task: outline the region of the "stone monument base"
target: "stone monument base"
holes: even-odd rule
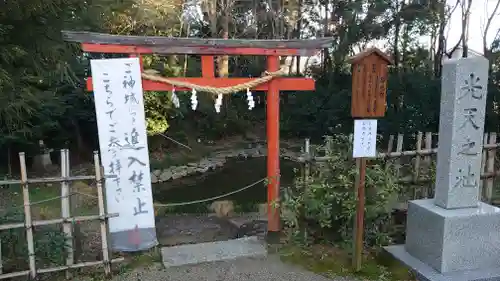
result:
[[[446,209],[436,206],[433,199],[409,201],[406,236],[406,244],[402,246],[389,246],[386,250],[415,270],[422,280],[451,280],[455,281],[462,280],[467,281],[478,280],[485,281],[500,280],[500,209],[496,207],[480,202],[477,208],[451,209]]]
[[[433,268],[414,257],[407,252],[404,245],[396,245],[385,247],[384,249],[406,265],[416,272],[417,281],[500,281],[500,267],[488,269],[467,270],[444,273],[440,273]]]

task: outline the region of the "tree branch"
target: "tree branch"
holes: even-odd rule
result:
[[[445,17],[444,22],[444,26],[447,26],[453,14],[458,7],[460,3],[460,0],[457,0],[455,4],[451,10],[443,17]],[[446,33],[446,39],[449,38],[449,33],[451,29],[449,27]],[[448,56],[448,54],[446,54],[446,44],[445,44],[443,52]],[[458,46],[456,47],[454,47],[453,50],[454,51]],[[444,3],[447,1],[444,1],[443,5],[447,5]],[[460,40],[459,43],[457,44],[460,44]]]
[[[468,2],[468,4],[465,10],[462,4],[462,34],[461,36],[462,38],[462,57],[467,57],[468,53],[468,32],[470,12],[472,1],[473,0],[463,0]]]
[[[485,28],[483,32],[483,52],[485,56],[486,56],[489,50],[488,46],[487,45],[487,35],[489,30],[491,26],[492,21],[494,18],[500,5],[500,0],[497,0],[496,4],[493,11],[489,17],[488,17]]]

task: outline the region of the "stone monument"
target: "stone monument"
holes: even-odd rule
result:
[[[442,86],[435,194],[435,199],[414,200],[409,202],[407,218],[406,244],[386,247],[387,251],[413,269],[421,281],[473,281],[500,280],[500,209],[479,201],[479,188],[481,168],[482,142],[484,127],[489,65],[488,60],[483,57],[471,57],[443,61]]]

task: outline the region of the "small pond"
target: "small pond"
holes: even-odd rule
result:
[[[204,199],[228,193],[232,191],[240,189],[261,179],[266,177],[266,157],[258,157],[260,158],[238,159],[231,159],[220,169],[195,176],[186,177],[181,179],[166,182],[153,185],[153,197],[156,203],[169,203],[186,202]],[[254,211],[253,207],[257,204],[266,202],[267,198],[266,186],[262,183],[243,191],[218,200],[231,200],[235,203],[237,211]],[[292,184],[295,174],[295,169],[299,168],[299,164],[289,160],[280,160],[281,178],[281,186],[288,186]],[[210,202],[205,203],[195,204],[180,207],[172,208],[177,212],[191,213],[206,212]]]

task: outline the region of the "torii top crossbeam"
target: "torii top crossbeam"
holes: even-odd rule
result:
[[[189,87],[183,86],[179,87],[172,84],[187,84],[216,88],[235,87],[256,80],[255,78],[215,78],[214,55],[262,55],[267,56],[267,72],[276,73],[280,69],[279,56],[312,56],[322,49],[330,47],[334,38],[324,38],[308,40],[271,40],[227,39],[177,38],[150,36],[139,36],[115,35],[75,31],[62,31],[63,37],[65,41],[81,43],[82,51],[92,53],[119,53],[141,58],[142,54],[189,54],[202,56],[202,77],[196,78],[159,78],[154,81],[148,76],[143,73],[143,90],[148,91],[169,91],[174,88],[180,90],[190,90]],[[280,173],[279,162],[280,151],[279,146],[279,91],[306,91],[315,89],[314,80],[309,78],[289,78],[270,76],[262,84],[253,86],[253,90],[267,91],[266,105],[267,113],[267,144],[268,150],[267,165],[268,187],[268,234],[278,233],[280,229],[280,220],[279,211],[275,206],[274,202],[279,200],[279,177]],[[87,89],[92,90],[91,77],[87,82]]]
[[[327,38],[303,40],[299,39],[285,40],[232,39],[181,38],[153,36],[144,36],[114,35],[88,32],[72,31],[63,31],[63,37],[65,41],[82,43],[82,50],[88,52],[112,53],[173,54],[218,55],[267,55],[290,56],[310,56],[316,54],[318,50],[325,48],[330,47],[333,40],[332,38]]]

